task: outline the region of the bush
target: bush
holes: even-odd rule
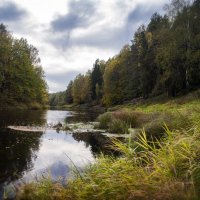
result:
[[[131,128],[136,127],[136,124],[138,124],[138,119],[141,114],[142,116],[142,113],[131,111],[127,109],[123,109],[125,110],[121,110],[113,112],[108,112],[103,114],[98,117],[97,121],[99,122],[99,127],[97,128],[104,129],[105,129],[113,133],[122,133],[120,134],[128,133],[128,128],[133,127]]]
[[[112,116],[110,112],[106,112],[108,113],[101,114],[98,118],[97,120],[99,123],[99,127],[97,128],[104,129],[108,129],[109,128],[109,124],[111,121]]]
[[[112,133],[120,133],[118,134],[122,133],[120,134],[124,133],[124,134],[128,133],[129,126],[128,123],[125,122],[125,121],[118,119],[114,119],[113,118],[112,123],[109,124],[109,128],[108,131]]]
[[[116,111],[112,113],[112,117],[115,119],[118,119],[124,122],[130,126],[128,127],[132,126],[130,127],[135,127],[137,123],[139,117],[142,113],[137,112],[126,109],[124,109],[122,110]]]
[[[110,132],[115,133],[119,133],[123,134],[124,133],[128,133],[128,129],[131,127],[132,128],[138,128],[143,129],[144,127],[148,134],[156,135],[160,133],[163,133],[164,129],[162,128],[164,124],[170,122],[171,119],[172,121],[172,116],[168,113],[157,113],[159,112],[151,113],[146,113],[138,112],[126,109],[122,109],[122,110],[111,112],[105,113],[99,116],[97,120],[99,121],[99,128],[103,129],[107,129]]]

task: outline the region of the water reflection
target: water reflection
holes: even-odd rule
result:
[[[36,158],[36,154],[39,148],[40,140],[42,133],[32,134],[31,133],[23,134],[19,132],[18,133],[11,131],[1,131],[0,150],[0,182],[10,182],[22,176],[23,172],[33,167],[32,158]]]
[[[9,125],[44,125],[46,122],[46,111],[44,110],[36,111],[32,111],[26,110],[28,111],[21,111],[19,110],[15,111],[12,110],[8,111],[0,111],[0,127],[5,127]]]
[[[70,111],[63,111],[53,110],[49,110],[47,111],[46,112],[46,120],[48,124],[57,124],[59,122],[63,123],[63,122],[67,121],[68,118],[71,117],[73,118],[74,116],[74,112]]]
[[[34,180],[36,176],[46,175],[47,173],[51,174],[52,179],[57,179],[60,175],[66,179],[70,174],[70,170],[73,165],[71,161],[79,168],[83,168],[85,165],[94,161],[96,153],[101,151],[100,146],[106,138],[100,139],[100,136],[94,137],[91,135],[86,135],[72,134],[69,132],[60,131],[58,134],[55,130],[50,130],[38,133],[14,131],[4,128],[9,125],[44,125],[47,123],[51,123],[55,124],[59,122],[66,122],[70,123],[75,122],[82,122],[93,121],[96,117],[98,113],[79,113],[71,111],[55,111],[49,110],[47,111],[12,111],[0,113],[0,199],[2,198],[3,190],[12,183],[17,183],[21,180],[29,181]]]
[[[50,130],[45,133],[41,138],[41,143],[40,148],[37,154],[37,158],[33,162],[34,167],[30,171],[26,172],[23,178],[27,180],[31,178],[41,174],[45,175],[50,172],[51,176],[54,180],[61,176],[65,178],[69,176],[69,169],[72,164],[71,159],[77,168],[81,168],[85,166],[85,165],[94,161],[94,157],[91,151],[90,146],[86,147],[84,142],[79,142],[74,139],[71,134],[67,134],[62,131],[57,134],[55,130]]]
[[[24,172],[32,168],[33,168],[33,160],[37,157],[37,153],[39,149],[40,142],[40,138],[42,134],[43,133],[38,133],[34,134],[30,133],[24,134],[20,132],[9,131],[6,129],[2,129],[0,133],[0,199],[2,198],[4,186],[18,179],[23,176]]]
[[[65,117],[65,122],[68,123],[72,123],[87,122],[91,122],[95,120],[98,116],[100,113],[96,111],[97,112],[93,111],[84,111],[80,112],[76,111],[73,111],[72,114],[73,115],[71,115],[66,118]]]
[[[79,141],[83,141],[85,143],[86,147],[91,147],[91,151],[93,154],[95,156],[103,152],[104,154],[108,154],[109,155],[114,153],[111,147],[112,144],[111,139],[97,132],[98,133],[91,133],[93,132],[85,134],[81,133],[73,133],[72,135],[75,140]]]

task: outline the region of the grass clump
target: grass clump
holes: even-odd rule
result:
[[[112,121],[109,125],[109,127],[108,131],[112,133],[126,133],[124,134],[128,133],[129,125],[129,124],[122,120],[118,119],[114,119],[116,118],[112,119]]]
[[[50,177],[46,178],[41,179],[39,183],[30,183],[26,185],[23,189],[18,192],[16,199],[25,200],[37,200],[35,199],[42,200],[49,200],[58,199],[62,199],[62,195],[64,187],[61,184],[53,182]]]
[[[112,114],[110,112],[106,112],[106,113],[100,115],[97,120],[99,121],[99,126],[98,124],[99,127],[97,128],[104,129],[108,129],[109,125],[109,124],[111,121]]]
[[[99,127],[97,128],[104,129],[105,129],[112,133],[119,133],[123,134],[128,133],[128,129],[131,127],[135,127],[137,123],[139,116],[143,113],[135,112],[131,111],[127,109],[123,109],[121,110],[112,112],[108,112],[103,114],[98,117]]]

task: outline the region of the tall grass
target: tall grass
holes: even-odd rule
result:
[[[162,112],[146,113],[138,112],[126,109],[122,109],[122,110],[112,112],[108,112],[103,114],[99,116],[97,120],[99,121],[99,127],[97,128],[104,129],[105,129],[112,133],[128,133],[129,128],[145,129],[145,130],[148,136],[149,135],[156,137],[162,136],[164,132],[163,125],[165,123],[171,128],[177,128],[181,126],[185,126],[189,123],[188,116],[189,115],[182,114],[177,112],[176,114],[172,114],[168,112]]]
[[[82,176],[68,182],[66,187],[47,181],[39,184],[34,184],[26,185],[18,196],[18,199],[56,199],[60,200],[67,199],[89,199],[94,200],[105,199],[109,200],[138,199],[153,199],[157,200],[164,199],[192,199],[196,200],[200,198],[200,127],[195,125],[191,128],[175,131],[171,131],[165,126],[165,136],[161,141],[157,140],[157,141],[148,140],[145,132],[144,131],[138,136],[136,141],[132,141],[131,143],[123,144],[117,140],[113,140],[113,148],[114,148],[122,152],[122,157],[116,158],[101,155],[95,164],[89,167]]]
[[[99,128],[103,129],[107,129],[109,132],[114,133],[119,133],[123,134],[124,133],[128,133],[128,129],[131,127],[136,127],[137,122],[138,124],[138,119],[141,114],[142,116],[142,113],[137,112],[133,112],[127,109],[123,109],[118,111],[112,112],[108,112],[103,114],[99,116],[97,120],[99,121]]]

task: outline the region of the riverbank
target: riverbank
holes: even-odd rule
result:
[[[192,118],[196,110],[199,106],[199,100],[200,98],[199,91],[196,91],[184,96],[174,99],[169,99],[158,97],[160,98],[155,98],[141,102],[135,103],[136,104],[130,103],[128,104],[115,106],[108,109],[108,112],[104,113],[98,117],[99,126],[98,128],[106,129],[109,132],[114,133],[125,134],[129,133],[130,128],[137,129],[135,130],[140,130],[144,129],[146,133],[149,137],[154,137],[159,138],[163,136],[164,132],[163,124],[167,124],[170,129],[177,129],[187,127],[190,122],[190,118]]]
[[[84,173],[80,173],[75,169],[75,174],[74,178],[68,181],[66,187],[57,182],[52,182],[51,179],[42,179],[38,182],[25,185],[18,193],[18,199],[59,199],[57,200],[69,199],[154,199],[158,200],[163,199],[200,199],[200,164],[199,160],[200,150],[200,124],[200,103],[198,93],[191,93],[186,96],[166,101],[148,101],[135,105],[130,104],[117,106],[110,109],[111,117],[116,116],[122,121],[124,115],[120,115],[124,110],[128,113],[132,113],[131,117],[136,116],[133,122],[132,126],[144,128],[146,131],[141,131],[139,135],[134,139],[129,138],[127,142],[123,144],[116,140],[113,141],[113,147],[122,153],[121,157],[113,157],[101,155],[94,165],[88,166]],[[162,130],[162,134],[157,130]]]
[[[2,104],[1,102],[0,111],[13,110],[36,110],[47,109],[48,107],[47,105],[43,105],[36,102],[28,103],[11,102],[5,103],[4,101]]]
[[[97,105],[85,104],[64,104],[66,105],[54,106],[50,106],[51,109],[56,110],[56,109],[61,110],[61,109],[68,110],[88,110],[95,111],[101,113],[105,112],[107,109],[107,108],[101,105]]]

